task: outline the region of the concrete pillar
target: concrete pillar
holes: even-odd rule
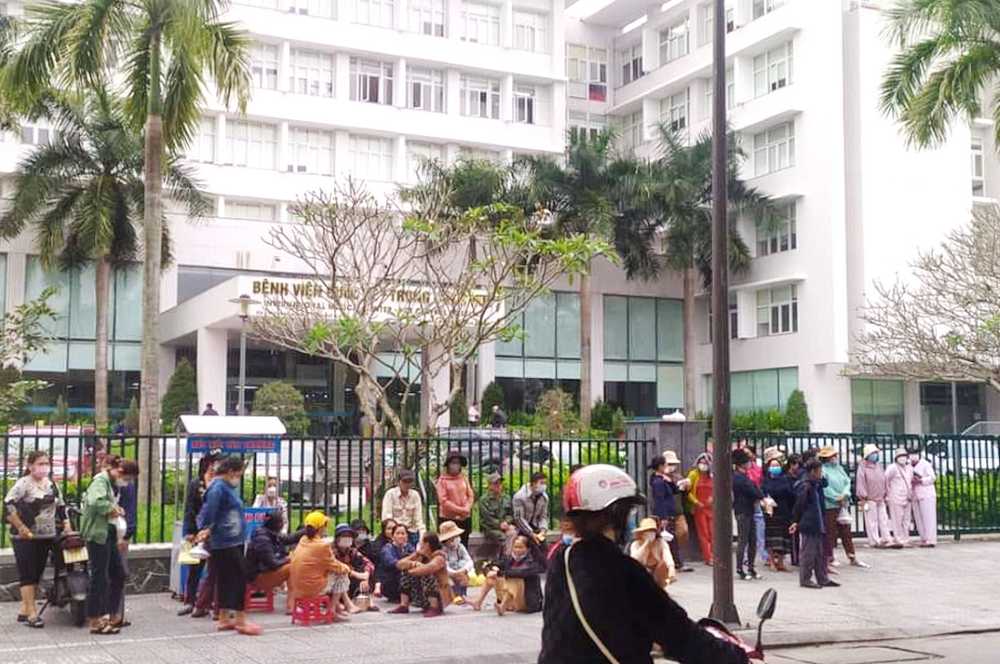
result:
[[[464,33],[464,29],[462,25],[461,4],[461,0],[448,0],[446,3],[446,24],[445,33],[447,38],[456,40],[460,39]]]
[[[395,0],[394,5],[394,25],[397,30],[402,30],[404,31],[408,29],[407,19],[408,9],[408,4],[407,0]]]
[[[350,80],[351,76],[350,67],[350,54],[343,52],[338,52],[335,57],[335,98],[347,101],[350,97]]]
[[[288,92],[293,91],[289,85],[289,80],[291,76],[291,47],[290,42],[286,41],[281,43],[281,50],[279,68],[279,73],[278,90],[282,92]]]
[[[335,171],[338,175],[343,176],[349,174],[353,166],[350,159],[350,138],[349,133],[345,130],[336,130],[334,138],[335,164]]]
[[[743,339],[755,338],[757,335],[756,312],[756,291],[752,289],[743,289],[736,291],[730,291],[730,302],[736,301],[737,307],[737,329],[738,338]]]
[[[753,81],[753,67],[752,58],[746,57],[735,57],[733,61],[733,87],[735,99],[730,102],[731,105],[739,104],[754,98]]]
[[[500,13],[500,45],[505,48],[511,48],[513,45],[513,13],[514,9],[512,0],[507,0],[501,4]]]
[[[460,116],[461,112],[461,75],[458,70],[448,69],[445,75],[446,114],[454,116]]]
[[[469,397],[475,402],[479,404],[483,393],[487,386],[496,379],[496,342],[488,342],[480,347],[478,354],[478,363],[476,371],[476,394]]]
[[[408,103],[407,86],[407,63],[405,58],[396,59],[393,84],[393,106],[399,108],[406,108]]]
[[[278,157],[277,170],[282,171],[286,171],[288,167],[292,162],[292,155],[290,143],[290,130],[288,121],[281,121],[279,129],[279,144],[277,149]]]
[[[561,77],[565,75],[565,22],[564,13],[565,3],[555,2],[552,7],[548,24],[550,39],[547,48],[551,56],[552,66],[552,72],[556,75]]]
[[[566,140],[567,122],[567,86],[566,82],[560,81],[554,83],[551,89],[551,113],[549,121],[550,126],[553,128],[554,138],[560,144]]]
[[[446,165],[452,165],[459,159],[460,153],[460,145],[453,143],[449,143],[444,146],[444,159]]]
[[[500,114],[500,119],[507,122],[512,121],[513,111],[513,102],[514,80],[512,73],[503,76],[501,83]]]
[[[199,404],[199,413],[205,409],[208,403],[212,403],[216,411],[226,413],[227,362],[228,358],[228,331],[224,329],[202,328],[197,331],[197,359],[196,376]]]
[[[393,178],[395,182],[407,182],[408,178],[407,149],[406,137],[403,135],[395,137],[394,146]]]
[[[226,197],[222,195],[218,195],[215,199],[214,213],[216,217],[222,218],[226,216]]]
[[[655,17],[654,13],[648,13],[649,20],[646,25],[641,30],[641,38],[643,61],[643,72],[653,71],[663,64],[659,60],[659,46],[658,29],[650,27],[648,27]]]

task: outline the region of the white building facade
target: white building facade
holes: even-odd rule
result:
[[[200,403],[235,409],[238,329],[238,277],[294,276],[304,269],[265,243],[271,227],[289,222],[289,205],[305,192],[331,188],[334,179],[352,175],[380,192],[414,181],[420,156],[450,163],[464,155],[507,162],[520,154],[561,154],[567,133],[615,128],[624,147],[649,156],[656,151],[657,124],[665,123],[693,137],[710,128],[712,5],[694,0],[648,5],[638,0],[570,4],[549,0],[245,0],[229,11],[253,35],[253,97],[243,117],[210,101],[188,154],[214,203],[214,216],[196,223],[173,220],[174,264],[163,274],[163,387],[180,356],[196,364]],[[894,278],[921,247],[928,247],[1000,190],[1000,173],[988,120],[957,128],[944,148],[918,153],[907,151],[894,125],[877,110],[878,85],[891,51],[879,36],[880,16],[876,3],[793,0],[735,0],[727,12],[730,121],[747,155],[742,177],[779,201],[784,220],[777,232],[759,233],[754,219],[740,220],[740,231],[755,255],[750,270],[734,279],[731,293],[733,404],[739,410],[781,408],[793,388],[805,391],[815,431],[954,431],[968,421],[989,419],[991,396],[981,386],[854,380],[843,376],[858,323],[855,313],[876,278]],[[629,282],[617,267],[601,263],[594,274],[592,338],[594,394],[639,415],[710,410],[711,372],[707,296],[699,296],[697,313],[699,402],[685,405],[680,280],[669,276],[655,283]],[[58,276],[42,271],[28,235],[2,246],[3,304],[8,310],[53,283],[60,287],[54,351],[33,360],[26,370],[48,379],[82,411],[93,393],[93,270]],[[489,344],[480,355],[475,390],[497,379],[515,410],[555,383],[579,394],[579,297],[568,281],[524,316],[525,341]],[[351,375],[336,364],[251,343],[248,375],[251,389],[270,380],[288,380],[305,392],[311,413],[331,432],[351,428],[354,412]],[[121,410],[138,388],[141,282],[138,270],[120,270],[114,282],[112,405]],[[0,197],[10,196],[10,175],[32,146],[50,139],[50,129],[39,124],[0,141]],[[24,5],[8,1],[0,10],[17,15]]]

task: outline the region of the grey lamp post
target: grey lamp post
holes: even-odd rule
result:
[[[244,294],[236,298],[229,300],[229,302],[240,305],[240,311],[239,315],[241,320],[240,339],[240,355],[239,374],[238,401],[237,412],[240,417],[246,414],[245,402],[246,382],[246,356],[247,324],[249,317],[249,309],[251,305],[259,304],[260,302],[251,298],[249,295]]]

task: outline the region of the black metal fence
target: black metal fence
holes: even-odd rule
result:
[[[562,490],[574,466],[607,462],[625,469],[642,487],[646,484],[646,465],[657,449],[654,442],[639,440],[557,439],[529,439],[498,430],[452,430],[447,437],[411,439],[311,438],[282,440],[278,453],[245,454],[246,470],[241,492],[248,507],[265,491],[267,477],[277,477],[280,495],[288,504],[291,527],[295,529],[309,511],[321,508],[337,522],[363,518],[373,531],[380,520],[383,492],[396,484],[399,471],[405,468],[416,472],[427,524],[432,527],[437,521],[435,484],[449,450],[459,450],[470,462],[465,470],[478,497],[485,493],[489,473],[500,472],[509,497],[539,471],[548,477],[551,520],[560,517]],[[77,503],[106,454],[116,454],[140,463],[136,543],[171,542],[175,522],[183,518],[186,488],[196,473],[200,456],[188,454],[185,436],[107,436],[56,429],[54,433],[40,430],[37,434],[0,436],[3,456],[1,489],[4,495],[25,472],[25,459],[32,450],[41,449],[51,457],[52,477],[68,503]],[[2,528],[0,547],[9,546],[9,528]],[[474,509],[474,529],[478,529],[478,515]]]
[[[768,447],[778,446],[788,454],[801,453],[807,449],[829,446],[837,450],[842,464],[847,468],[851,477],[853,490],[856,468],[863,459],[863,447],[868,444],[875,444],[882,450],[881,463],[886,467],[894,461],[893,457],[899,448],[916,449],[930,462],[937,476],[938,523],[939,533],[959,537],[964,533],[1000,532],[1000,437],[986,436],[885,434],[765,433],[734,432],[733,441],[754,443],[758,455],[762,456]],[[856,496],[852,496],[852,510],[855,534],[863,533],[863,515],[856,508]]]

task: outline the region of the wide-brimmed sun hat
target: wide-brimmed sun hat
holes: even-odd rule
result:
[[[465,531],[458,526],[454,521],[445,521],[440,524],[438,536],[440,542],[446,542],[462,535]]]
[[[633,534],[637,534],[645,532],[656,531],[658,528],[657,520],[647,517],[642,519],[637,527],[632,530]]]

